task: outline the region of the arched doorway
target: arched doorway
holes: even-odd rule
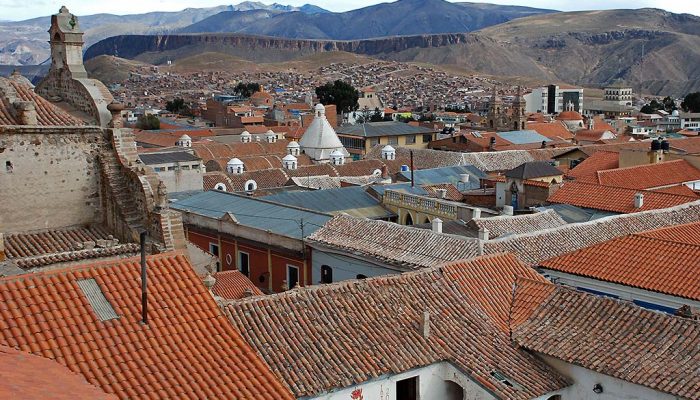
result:
[[[445,389],[446,391],[445,396],[445,400],[464,400],[464,390],[460,385],[455,382],[446,379],[445,384]]]
[[[414,224],[413,221],[413,219],[410,213],[407,213],[406,216],[404,225],[409,226]]]

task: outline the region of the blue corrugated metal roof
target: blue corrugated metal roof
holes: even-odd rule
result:
[[[371,187],[378,195],[383,196],[386,190],[393,190],[402,192],[407,193],[419,195],[428,195],[428,192],[420,186],[411,187],[411,183],[396,183],[398,184],[380,185],[372,185]]]
[[[544,141],[548,142],[550,139],[540,134],[533,130],[519,130],[521,131],[499,132],[496,134],[503,139],[508,141],[514,144],[525,144],[540,143]]]
[[[325,213],[336,213],[344,212],[355,216],[373,219],[386,218],[394,215],[392,212],[384,208],[378,200],[366,192],[365,188],[357,186],[332,189],[309,191],[304,191],[286,192],[262,197],[263,199],[287,205],[301,207]]]
[[[437,168],[418,170],[414,171],[415,185],[437,184],[448,183],[459,185],[460,190],[466,190],[479,188],[479,180],[488,176],[485,173],[471,165],[458,166]],[[470,174],[470,179],[466,188],[460,182],[461,174]],[[410,171],[400,172],[403,178],[410,181],[411,175]]]
[[[227,213],[231,213],[241,225],[248,226],[263,230],[268,230],[274,233],[298,239],[301,235],[300,222],[303,217],[305,225],[304,230],[305,237],[310,235],[331,219],[331,215],[291,207],[241,195],[217,191],[208,191],[194,195],[183,200],[171,203],[171,208],[182,211],[186,211],[218,219]]]

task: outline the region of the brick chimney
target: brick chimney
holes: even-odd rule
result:
[[[37,115],[36,108],[34,102],[26,101],[18,101],[13,103],[14,108],[16,117],[21,125],[38,125]]]

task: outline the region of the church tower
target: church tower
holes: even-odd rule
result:
[[[503,110],[503,106],[502,101],[497,92],[497,87],[498,86],[494,85],[491,99],[489,105],[488,119],[489,123],[489,129],[498,130],[499,128],[501,117]]]
[[[525,112],[526,106],[526,102],[522,92],[522,87],[518,86],[517,96],[514,102],[513,107],[512,119],[513,125],[513,130],[524,130],[526,122]]]
[[[51,69],[58,69],[65,68],[69,69],[74,78],[87,78],[87,74],[83,64],[83,32],[78,23],[77,17],[69,12],[67,8],[63,5],[57,14],[51,16],[51,26],[49,30],[50,37],[51,57]]]

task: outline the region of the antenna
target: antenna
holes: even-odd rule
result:
[[[141,323],[144,325],[148,325],[148,313],[147,282],[147,275],[146,252],[145,247],[146,235],[146,231],[142,231],[140,234],[140,241],[141,263],[141,277],[142,309],[142,319]]]

